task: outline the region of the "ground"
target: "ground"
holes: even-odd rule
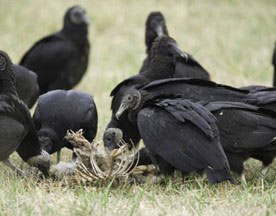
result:
[[[149,12],[156,10],[162,11],[166,18],[170,35],[175,38],[183,50],[193,54],[196,59],[209,71],[214,81],[238,87],[253,84],[258,84],[270,86],[272,82],[272,73],[271,56],[275,40],[276,6],[276,0],[261,1],[257,0],[231,0],[227,1],[215,0],[174,0],[170,1],[162,0],[107,0],[103,1],[89,0],[82,1],[72,0],[63,1],[49,0],[1,0],[0,13],[0,49],[7,51],[14,63],[18,63],[25,51],[38,39],[61,28],[64,11],[70,6],[80,4],[86,9],[90,20],[89,37],[92,47],[91,51],[89,68],[84,78],[76,88],[93,94],[98,108],[99,119],[97,140],[101,141],[102,134],[110,118],[110,100],[109,93],[116,84],[125,78],[137,73],[145,56],[144,33],[144,23]],[[184,182],[179,178],[169,179],[163,184],[123,185],[118,188],[97,188],[76,186],[72,188],[65,183],[42,182],[38,183],[31,179],[22,180],[1,165],[0,172],[0,215],[143,215],[276,215],[276,197],[275,170],[271,169],[267,178],[263,181],[259,178],[258,173],[261,167],[259,162],[251,160],[246,163],[246,175],[248,182],[247,186],[240,185],[220,184],[213,187],[202,181],[200,177],[194,175]],[[20,160],[15,153],[12,158],[18,166],[22,165]],[[68,151],[63,151],[62,158],[66,160],[71,156]]]

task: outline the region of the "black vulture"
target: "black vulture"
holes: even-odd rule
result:
[[[151,58],[150,67],[145,71],[137,75],[131,77],[125,80],[120,83],[112,90],[111,95],[113,97],[111,105],[112,115],[111,120],[106,128],[119,128],[123,133],[123,138],[128,144],[131,140],[135,145],[139,142],[140,138],[139,132],[137,126],[128,121],[127,115],[125,114],[118,120],[114,117],[121,103],[121,99],[127,90],[139,85],[155,80],[174,77],[175,57],[182,58],[186,61],[188,57],[186,53],[180,50],[175,40],[167,36],[161,36],[156,38],[151,49]],[[116,144],[109,142],[104,144],[111,149],[118,147]],[[104,136],[109,137],[113,135],[108,133],[112,130],[106,130]]]
[[[274,111],[245,103],[226,101],[220,100],[222,101],[204,102],[197,102],[205,106],[209,111],[213,113],[217,120],[217,124],[220,133],[221,143],[229,158],[230,166],[232,170],[240,174],[243,172],[243,162],[250,157],[257,159],[263,162],[264,168],[266,168],[274,159],[276,152],[276,144],[274,140],[276,136],[276,113]],[[116,112],[116,117],[119,118],[125,110],[129,111],[128,116],[129,120],[135,124],[137,120],[140,110],[146,107],[158,98],[157,96],[153,98],[143,95],[137,90],[131,90],[123,97],[120,109]],[[175,95],[159,95],[159,98],[164,97],[175,97]],[[201,101],[195,97],[197,101]],[[141,133],[140,128],[139,131]]]
[[[36,128],[38,131],[39,140],[41,145],[44,150],[51,154],[58,152],[58,162],[59,160],[59,153],[63,146],[73,150],[73,145],[63,138],[66,134],[67,130],[77,131],[83,128],[84,136],[89,142],[92,142],[96,135],[97,131],[97,110],[92,96],[89,94],[75,90],[53,90],[39,97],[37,106],[33,117]]]
[[[152,45],[154,41],[158,36],[165,35],[169,36],[168,31],[166,25],[165,19],[162,13],[158,11],[156,12],[151,12],[148,16],[146,22],[145,40],[146,48],[146,53],[147,55],[140,70],[140,74],[141,73],[147,70],[150,66],[151,51]],[[184,59],[178,58],[176,59],[175,72],[175,77],[178,78],[198,78],[208,80],[210,80],[210,76],[208,72],[194,59],[192,55],[188,54],[189,58],[185,61],[182,60]]]
[[[75,6],[68,9],[64,17],[64,21],[63,28],[58,32],[45,37],[34,44],[26,53],[19,64],[33,71],[38,75],[38,82],[40,90],[40,94],[44,94],[48,91],[58,89],[63,89],[68,90],[74,87],[81,79],[88,68],[89,54],[88,27],[88,19],[84,9],[79,6]]]
[[[276,41],[275,44],[273,55],[272,58],[272,63],[274,67],[274,75],[273,86],[276,87]]]
[[[145,37],[146,53],[147,55],[143,62],[143,64],[139,72],[140,73],[146,70],[150,65],[150,56],[152,45],[155,39],[159,36],[166,35],[168,36],[169,35],[167,30],[166,23],[165,19],[162,13],[158,11],[154,12],[151,12],[148,16],[145,25],[146,26]]]
[[[36,101],[39,96],[39,87],[37,81],[37,77],[36,73],[33,72],[24,67],[19,65],[13,64],[12,69],[15,75],[16,83],[16,90],[19,97],[29,108],[29,109],[32,108]]]
[[[22,174],[22,172],[13,165],[9,160],[9,156],[16,150],[23,161],[27,162],[30,166],[34,166],[40,169],[45,176],[47,176],[50,165],[50,157],[48,153],[42,150],[39,144],[38,137],[29,111],[27,107],[18,97],[15,85],[15,77],[13,72],[13,68],[11,60],[5,52],[0,51],[0,161],[3,161],[7,165],[14,170],[16,170]]]
[[[182,173],[187,174],[193,171],[205,171],[210,183],[218,183],[227,180],[233,180],[230,174],[230,168],[226,157],[220,143],[219,133],[215,121],[215,117],[203,106],[184,99],[179,98],[177,99],[169,99],[153,101],[140,108],[130,107],[128,109],[138,109],[137,122],[140,133],[145,145],[154,164],[158,166],[161,172],[165,174],[172,174],[175,169],[179,169]]]

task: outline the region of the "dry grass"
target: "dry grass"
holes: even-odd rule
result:
[[[86,76],[77,88],[92,93],[95,97],[99,114],[99,131],[97,139],[101,139],[102,133],[110,117],[110,103],[109,92],[119,81],[131,75],[136,74],[145,55],[144,38],[144,24],[147,14],[153,10],[161,10],[165,15],[170,34],[177,40],[182,48],[191,53],[211,72],[214,81],[239,86],[250,84],[261,84],[270,85],[272,78],[271,56],[275,38],[276,8],[276,2],[272,0],[261,1],[257,0],[231,0],[227,1],[213,0],[174,0],[170,1],[162,0],[108,0],[104,1],[88,0],[82,1],[70,0],[64,1],[46,0],[0,0],[0,48],[8,52],[14,62],[18,62],[23,54],[36,40],[49,33],[55,31],[61,27],[64,12],[70,5],[79,4],[86,8],[91,21],[90,30],[90,39],[92,46],[90,66]],[[262,183],[256,175],[260,168],[260,164],[252,160],[247,163],[247,175],[249,182],[247,187],[227,185],[210,186],[202,182],[199,177],[191,177],[184,185],[180,178],[168,179],[164,185],[153,185],[149,183],[144,185],[123,186],[119,188],[101,188],[83,187],[69,188],[65,183],[47,182],[37,183],[32,179],[21,180],[14,176],[1,165],[0,174],[0,215],[153,215],[276,215],[275,171],[270,171],[270,176]],[[13,159],[20,163],[18,157],[14,154]],[[66,153],[64,155],[68,158],[70,154]]]

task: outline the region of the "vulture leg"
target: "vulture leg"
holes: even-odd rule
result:
[[[247,182],[244,174],[243,172],[241,175],[241,181],[242,185],[243,185],[247,186]]]
[[[57,163],[61,162],[60,161],[61,154],[61,150],[58,150],[57,153]]]

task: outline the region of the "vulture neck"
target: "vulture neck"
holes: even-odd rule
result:
[[[69,38],[74,42],[78,44],[79,45],[87,45],[88,43],[88,26],[84,24],[82,24],[78,26],[71,24],[65,24],[61,32]]]
[[[174,60],[170,57],[154,56],[150,61],[150,65],[149,70],[144,74],[152,81],[160,79],[174,78],[175,74],[175,64]]]
[[[150,56],[152,45],[154,41],[158,36],[157,34],[154,30],[150,29],[151,28],[147,26],[146,29],[145,36],[146,52],[146,53]],[[166,26],[162,26],[163,30],[164,35],[165,35],[169,36]]]
[[[154,42],[155,38],[156,38],[159,36],[155,33],[157,32],[151,31],[153,30],[146,29],[145,41],[146,47],[146,52],[149,56],[150,55],[153,42]]]
[[[58,136],[55,131],[49,128],[43,128],[39,130],[38,133],[38,137],[42,137],[42,136],[50,138],[52,141],[54,143],[58,141]]]

